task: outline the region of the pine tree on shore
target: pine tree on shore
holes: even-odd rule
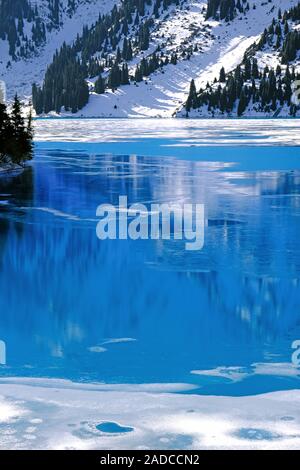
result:
[[[23,166],[26,161],[32,159],[33,149],[32,142],[33,138],[32,119],[31,111],[29,114],[27,123],[24,121],[22,105],[17,96],[16,95],[13,104],[11,114],[8,113],[5,104],[0,103],[0,165],[6,164],[16,166]]]

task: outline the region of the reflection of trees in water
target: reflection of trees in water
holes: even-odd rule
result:
[[[238,319],[258,337],[263,337],[266,341],[271,340],[278,336],[283,336],[300,321],[300,316],[299,279],[284,279],[268,277],[264,278],[252,276],[242,276],[235,273],[221,271],[217,273],[206,282],[209,286],[208,290],[211,302],[217,304],[220,312],[229,318],[233,316]],[[200,282],[203,282],[203,277],[200,276]]]
[[[36,237],[38,228],[26,224],[20,244],[14,236],[14,243],[6,247],[11,254],[5,259],[6,277],[0,274],[0,295],[0,312],[10,312],[0,317],[0,331],[13,330],[19,352],[29,340],[33,353],[37,348],[42,357],[62,351],[66,362],[73,360],[81,345],[88,346],[99,344],[103,338],[120,337],[133,337],[139,339],[139,347],[143,348],[145,341],[153,343],[153,356],[157,357],[159,350],[174,359],[184,350],[186,358],[206,354],[209,350],[228,344],[238,346],[254,341],[263,343],[281,338],[299,322],[299,282],[288,279],[257,278],[253,276],[242,276],[237,272],[209,272],[205,273],[168,271],[150,266],[145,267],[144,260],[134,242],[97,242],[89,229],[85,230],[60,229],[53,239],[54,228],[42,237]],[[58,244],[63,238],[64,244]]]
[[[261,195],[268,195],[300,195],[300,174],[299,170],[296,170],[287,172],[283,171],[275,173],[271,172],[268,172],[269,178],[265,180],[265,184],[261,188]]]
[[[163,159],[107,156],[90,160],[88,156],[68,155],[73,160],[56,161],[57,169],[47,165],[36,168],[34,199],[29,174],[27,184],[16,181],[12,188],[0,189],[4,193],[11,193],[14,206],[51,208],[86,219],[94,219],[97,205],[103,202],[117,203],[119,194],[127,194],[129,203],[138,201],[143,203],[177,201],[206,203],[208,220],[205,250],[189,254],[181,241],[134,242],[114,241],[100,242],[95,235],[96,221],[75,221],[34,210],[19,214],[18,222],[13,222],[7,217],[3,223],[6,243],[2,252],[2,271],[0,275],[0,291],[7,294],[0,297],[0,311],[10,312],[0,318],[0,325],[5,331],[11,324],[20,338],[25,332],[45,348],[63,350],[86,341],[94,345],[102,338],[122,335],[137,337],[152,336],[158,347],[169,342],[171,349],[182,347],[191,350],[209,342],[240,341],[251,336],[265,340],[282,335],[299,321],[299,244],[294,233],[298,231],[297,221],[291,228],[287,225],[294,202],[290,198],[283,204],[288,216],[279,217],[277,211],[271,210],[265,199],[245,196],[245,187],[249,194],[269,192],[271,178],[273,195],[282,194],[282,177],[260,177],[258,173],[249,175],[246,186],[243,178],[216,171],[215,167],[204,168],[199,162],[187,162],[171,159]],[[298,173],[287,175],[289,192],[298,191]],[[18,235],[15,224],[23,222],[22,237]]]
[[[9,237],[11,231],[14,231],[18,237],[22,236],[23,230],[23,222],[16,220],[10,216],[14,213],[14,209],[20,205],[31,204],[33,199],[34,185],[33,181],[34,175],[34,168],[30,166],[24,169],[20,174],[9,174],[0,177],[0,198],[5,204],[0,204],[0,263],[2,263],[4,251],[8,235]]]
[[[5,249],[7,237],[10,229],[10,224],[8,220],[6,219],[2,219],[1,217],[0,222],[0,266],[1,268],[2,260],[2,256]]]
[[[0,194],[4,195],[5,199],[9,198],[9,202],[16,205],[20,204],[20,201],[23,205],[26,202],[31,202],[33,198],[33,192],[34,188],[33,183],[34,173],[34,169],[32,166],[28,166],[18,174],[14,173],[0,176]]]

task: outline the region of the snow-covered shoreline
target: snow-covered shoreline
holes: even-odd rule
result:
[[[221,397],[179,393],[189,389],[189,385],[177,384],[112,385],[100,384],[76,384],[71,382],[52,379],[21,379],[8,378],[0,380],[0,405],[1,449],[182,449],[300,449],[299,425],[300,421],[300,390],[275,392],[256,396],[238,397]],[[133,428],[132,432],[118,433],[101,432],[95,427],[104,422],[109,422],[121,426]]]

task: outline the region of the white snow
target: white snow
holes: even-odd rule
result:
[[[24,410],[22,411],[17,405],[13,404],[7,400],[7,401],[3,402],[3,400],[0,404],[0,424],[10,422],[15,418],[23,414],[24,414]]]
[[[161,386],[149,385],[122,386],[79,384],[51,379],[7,379],[0,380],[1,405],[0,410],[1,434],[0,449],[155,449],[159,448],[172,449],[300,449],[300,391],[296,390],[270,393],[264,395],[241,397],[204,396],[192,394],[170,393],[186,389],[183,385],[166,384]],[[133,432],[111,434],[97,430],[96,426],[103,422],[111,422],[124,426],[133,428]]]

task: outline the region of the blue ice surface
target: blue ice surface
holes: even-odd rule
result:
[[[189,383],[199,388],[189,393],[225,395],[247,395],[299,387],[299,376],[291,364],[292,341],[300,338],[300,157],[298,147],[167,147],[176,141],[167,139],[158,141],[92,144],[86,143],[36,143],[35,159],[22,175],[1,178],[0,191],[7,204],[0,206],[0,335],[7,348],[7,366],[0,368],[1,375],[66,378],[84,382],[131,383]],[[117,204],[119,194],[128,196],[129,203],[142,202],[148,206],[152,203],[174,200],[203,203],[207,220],[204,249],[198,252],[186,252],[183,241],[125,240],[98,240],[96,236],[96,207],[103,202]],[[273,365],[272,374],[256,364]],[[231,373],[233,367],[239,369],[237,374]]]
[[[266,171],[295,170],[300,169],[300,148],[296,146],[243,146],[198,146],[180,146],[181,141],[166,139],[143,139],[134,141],[107,142],[99,143],[71,142],[35,142],[36,150],[52,150],[80,152],[86,152],[89,154],[104,154],[123,155],[125,147],[127,155],[133,155],[165,157],[174,157],[184,160],[231,163],[233,171]]]

